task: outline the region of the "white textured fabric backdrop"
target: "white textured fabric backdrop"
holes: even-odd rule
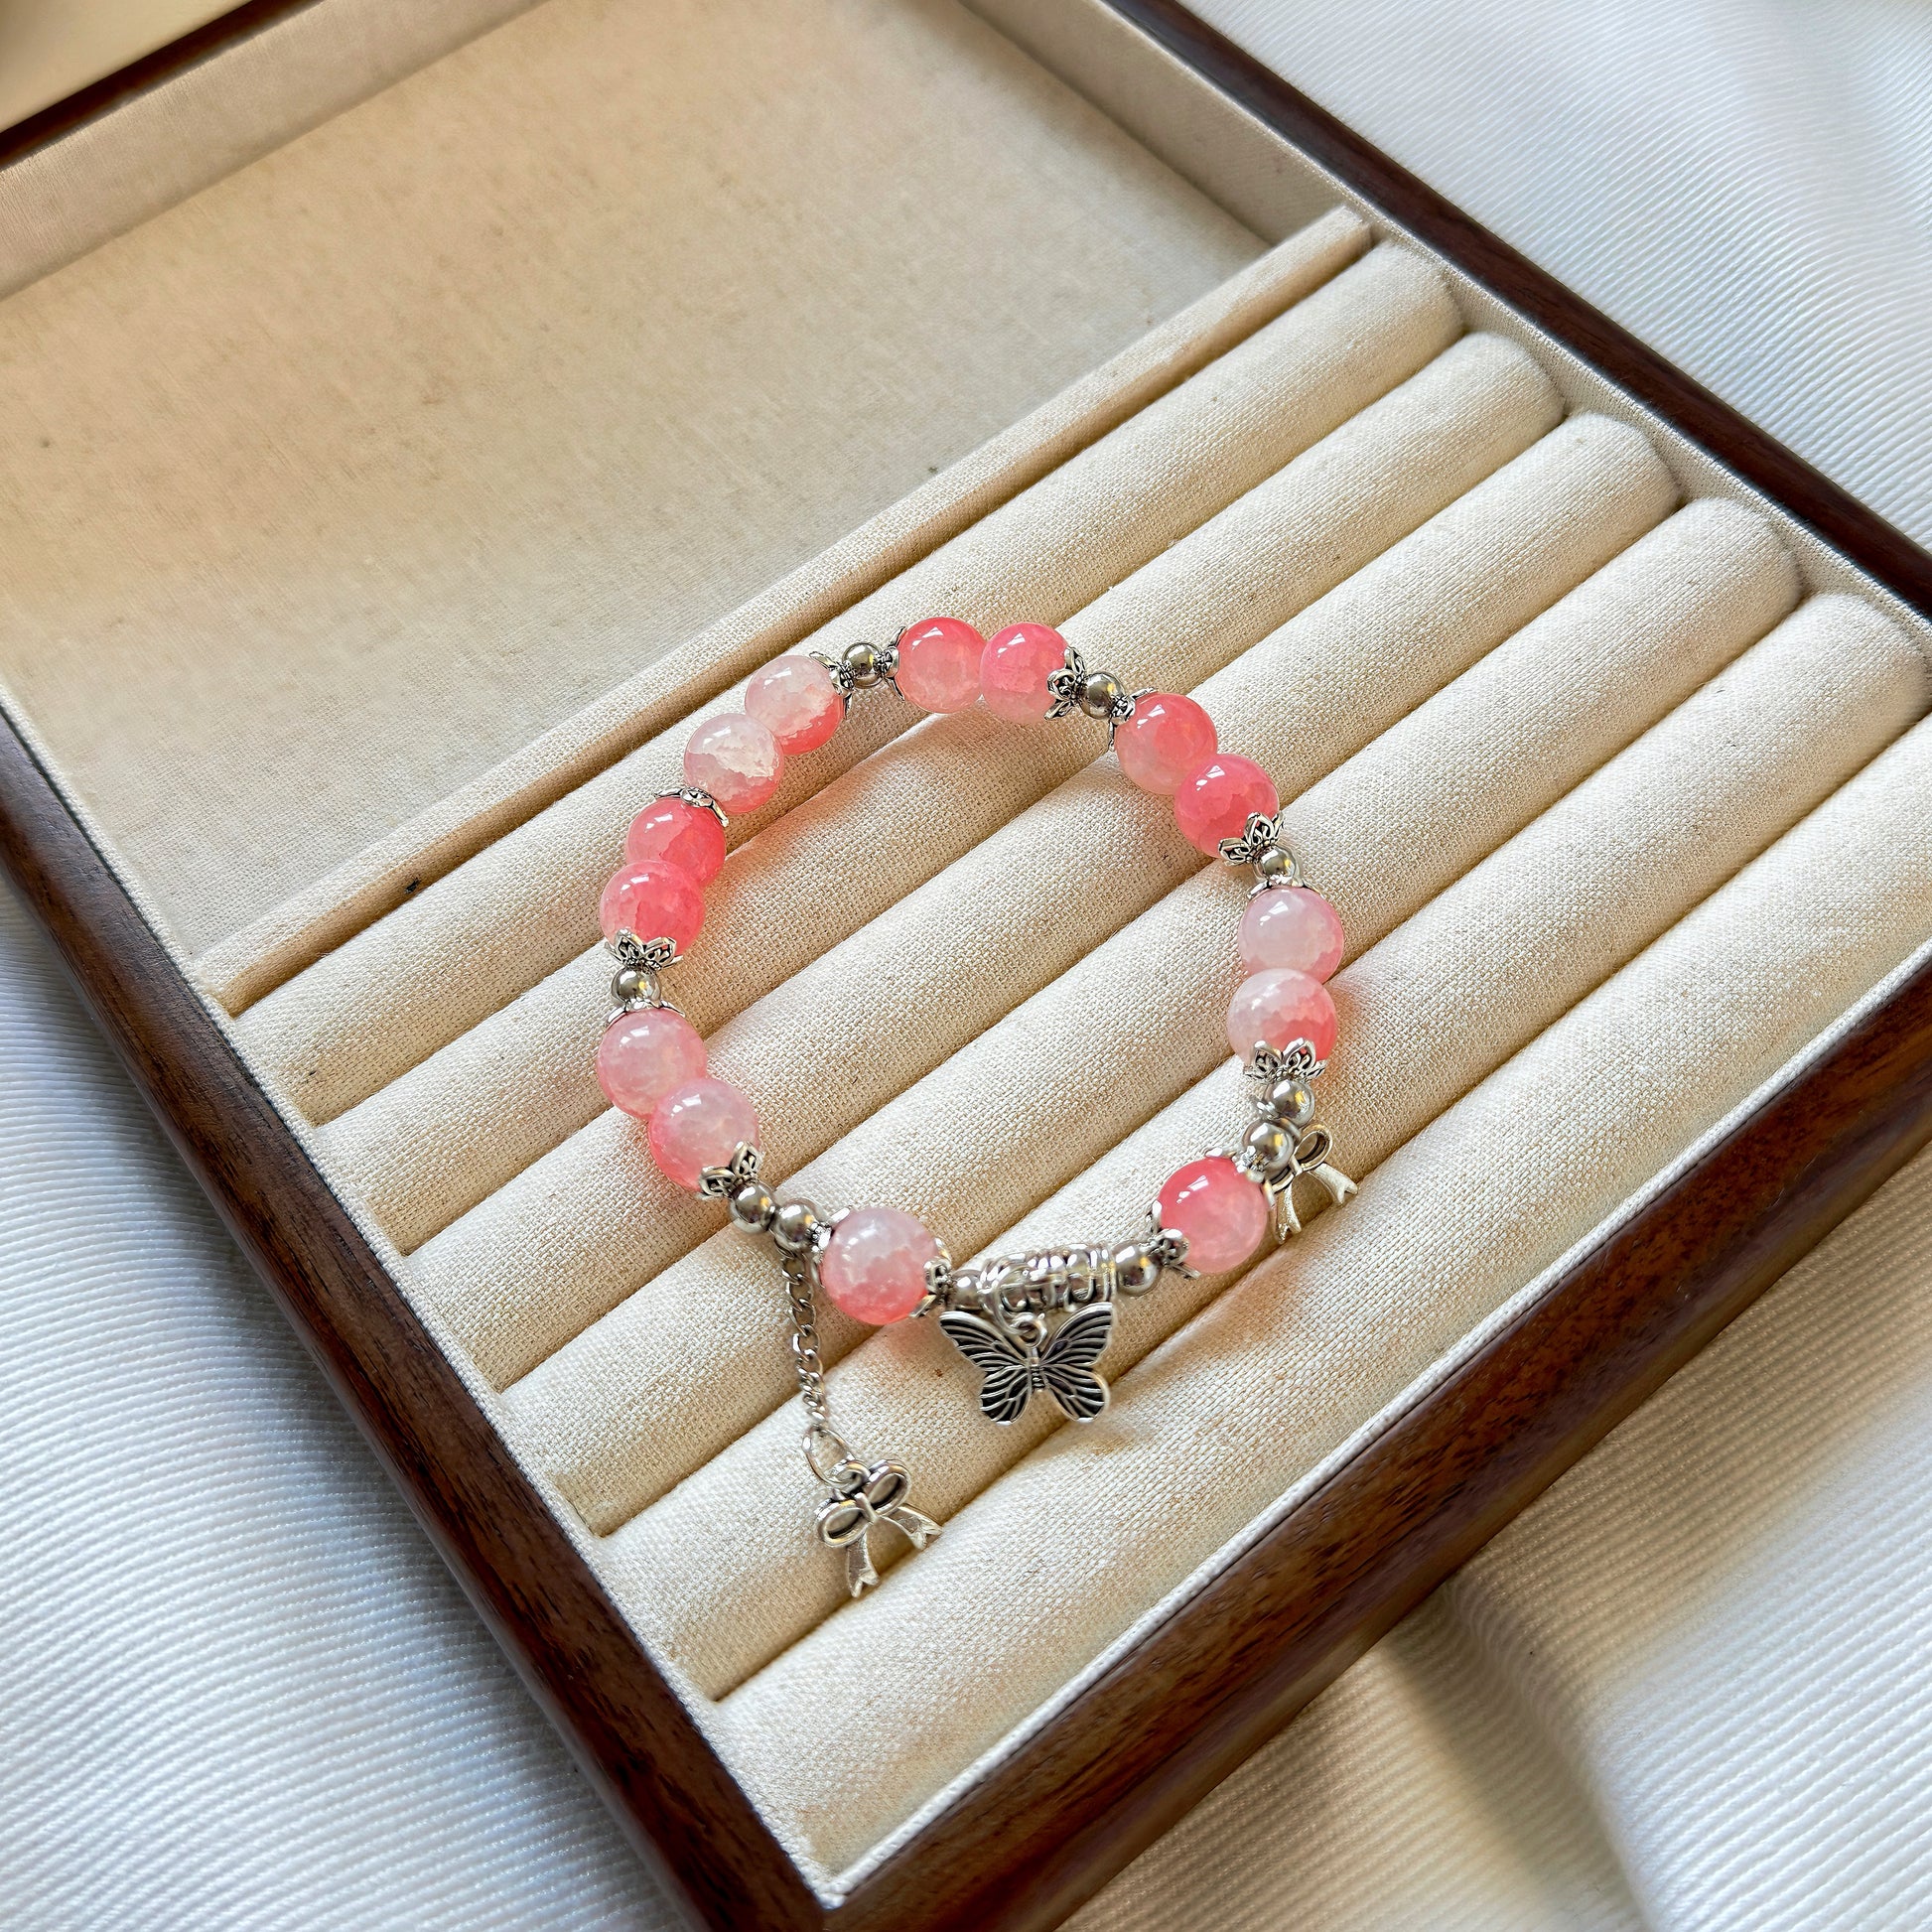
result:
[[[44,947],[9,901],[0,912],[0,1917],[31,1927],[660,1927],[666,1914],[60,984]],[[1915,1927],[1932,1921],[1932,1694],[1917,1663],[1932,1641],[1932,1157],[1921,1161],[1083,1915],[1084,1932],[1181,1928]],[[1932,536],[1932,14],[1897,3],[1809,8],[1746,0],[1550,9],[1251,1],[1202,9],[1287,74],[1920,537]]]

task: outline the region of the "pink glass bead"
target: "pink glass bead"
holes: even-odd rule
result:
[[[1274,816],[1280,805],[1273,782],[1259,765],[1240,756],[1221,753],[1211,758],[1188,776],[1174,794],[1174,812],[1180,831],[1196,848],[1213,857],[1221,840],[1243,835],[1250,815]]]
[[[726,856],[726,831],[712,812],[678,797],[657,798],[634,818],[626,840],[625,856],[633,865],[658,859],[677,866],[702,887],[716,876]]]
[[[981,659],[980,682],[987,707],[1001,717],[1020,724],[1043,719],[1050,702],[1046,680],[1050,673],[1063,665],[1066,641],[1052,628],[1035,623],[1019,623],[999,631],[988,641]]]
[[[660,1099],[649,1117],[647,1135],[651,1156],[662,1173],[676,1184],[696,1192],[706,1169],[728,1165],[740,1144],[759,1145],[759,1123],[753,1103],[739,1088],[714,1078],[701,1076],[678,1085]]]
[[[782,754],[801,754],[818,748],[833,736],[844,719],[846,707],[829,670],[817,660],[804,654],[783,654],[749,679],[745,695],[745,712],[770,732]]]
[[[1250,899],[1239,926],[1239,949],[1243,963],[1252,974],[1271,968],[1294,968],[1319,981],[1326,981],[1339,966],[1345,949],[1341,919],[1332,904],[1319,895],[1306,888],[1277,888],[1260,893]]]
[[[687,871],[662,859],[621,867],[607,884],[600,902],[601,925],[607,940],[626,928],[642,941],[662,937],[670,939],[679,953],[686,951],[703,925],[704,902],[701,889]]]
[[[1299,1037],[1309,1039],[1318,1060],[1326,1060],[1333,1051],[1338,1031],[1336,1014],[1331,998],[1318,980],[1293,968],[1272,968],[1254,974],[1239,985],[1228,1008],[1227,1037],[1236,1055],[1247,1059],[1258,1041],[1280,1050]]]
[[[648,1119],[658,1102],[671,1090],[698,1078],[706,1072],[707,1056],[702,1038],[684,1016],[667,1009],[645,1009],[620,1017],[607,1029],[596,1055],[598,1080],[611,1104],[638,1118]]]
[[[980,696],[981,662],[987,643],[974,627],[957,619],[942,617],[925,620],[905,630],[898,638],[896,683],[904,697],[927,712],[952,713],[972,708]]]
[[[1132,715],[1118,728],[1114,745],[1125,775],[1140,788],[1160,795],[1173,796],[1188,776],[1214,756],[1218,746],[1216,727],[1204,709],[1186,696],[1157,693],[1139,700]]]
[[[784,756],[769,729],[744,712],[720,713],[699,725],[687,745],[682,763],[687,783],[710,794],[728,814],[749,812],[767,802],[778,788]]]
[[[1245,1178],[1227,1157],[1207,1157],[1184,1166],[1170,1177],[1157,1195],[1162,1225],[1185,1235],[1188,1245],[1186,1265],[1207,1276],[1223,1273],[1244,1263],[1261,1242],[1269,1224],[1270,1208],[1262,1188]]]
[[[837,1224],[819,1265],[819,1278],[831,1302],[848,1315],[875,1326],[908,1317],[926,1295],[925,1264],[940,1254],[938,1239],[911,1214],[889,1206],[856,1208]]]

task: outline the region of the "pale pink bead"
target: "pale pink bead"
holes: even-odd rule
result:
[[[844,719],[846,707],[829,670],[820,661],[804,654],[786,654],[773,660],[747,682],[745,712],[770,732],[780,750],[787,755],[803,754],[821,746],[832,737]]]
[[[1227,1157],[1207,1157],[1184,1166],[1170,1177],[1158,1195],[1161,1224],[1187,1237],[1186,1265],[1205,1275],[1221,1274],[1244,1263],[1260,1243],[1269,1226],[1269,1205],[1262,1188],[1245,1178]]]
[[[1260,893],[1250,899],[1239,926],[1239,949],[1244,964],[1252,974],[1270,968],[1293,968],[1325,982],[1339,966],[1344,952],[1344,935],[1340,918],[1332,904],[1319,895],[1306,888],[1277,888]]]
[[[1179,829],[1192,845],[1212,857],[1221,840],[1241,836],[1251,815],[1273,816],[1280,807],[1275,786],[1262,767],[1241,756],[1222,753],[1211,758],[1188,776],[1174,794],[1174,812]]]
[[[1218,744],[1216,728],[1204,708],[1183,695],[1158,693],[1139,700],[1132,715],[1117,729],[1115,747],[1123,771],[1134,784],[1158,795],[1173,796],[1184,781],[1215,754]]]
[[[695,1192],[706,1169],[727,1166],[740,1144],[759,1145],[759,1123],[753,1103],[739,1088],[711,1077],[699,1077],[680,1084],[662,1097],[649,1116],[647,1135],[651,1156],[662,1173],[676,1184]]]
[[[1042,719],[1050,703],[1046,680],[1050,673],[1063,665],[1066,641],[1051,627],[1035,623],[1019,623],[999,631],[988,641],[981,659],[980,682],[987,707],[1001,717],[1019,724]]]
[[[626,839],[625,856],[633,863],[659,859],[677,866],[702,887],[717,875],[726,855],[726,831],[711,811],[674,796],[656,799],[635,816]]]
[[[942,617],[922,621],[904,630],[897,642],[897,667],[894,678],[901,694],[926,712],[953,713],[971,708],[979,700],[981,663],[987,642],[974,627],[957,619]]]
[[[1234,1052],[1245,1060],[1259,1041],[1279,1051],[1298,1038],[1310,1040],[1317,1059],[1326,1060],[1333,1050],[1337,1034],[1337,1015],[1324,985],[1306,973],[1290,968],[1270,968],[1252,975],[1238,986],[1228,1009],[1227,1036]]]
[[[670,939],[679,953],[686,951],[702,927],[704,915],[703,891],[681,867],[661,859],[623,866],[608,883],[601,897],[599,914],[606,939],[626,928],[642,941],[662,937]]]
[[[925,1264],[941,1253],[938,1239],[913,1215],[892,1207],[864,1207],[853,1210],[839,1222],[819,1263],[819,1278],[829,1299],[847,1315],[875,1326],[904,1318],[915,1311],[926,1294]]]
[[[620,1017],[607,1029],[595,1057],[599,1082],[612,1105],[646,1120],[661,1099],[672,1090],[704,1075],[708,1059],[702,1038],[684,1016],[668,1009],[645,1009]]]
[[[700,724],[687,744],[682,763],[687,783],[710,794],[728,814],[750,812],[768,801],[778,788],[784,756],[770,730],[744,712],[720,713]]]

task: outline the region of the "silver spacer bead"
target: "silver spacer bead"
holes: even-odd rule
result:
[[[815,1247],[823,1223],[816,1208],[808,1201],[791,1201],[778,1206],[768,1228],[777,1247],[788,1253],[803,1254]]]
[[[1258,879],[1264,887],[1287,886],[1295,883],[1298,869],[1293,855],[1280,845],[1270,845],[1259,851],[1252,864]]]
[[[1163,1270],[1161,1261],[1146,1243],[1130,1242],[1114,1249],[1111,1256],[1114,1285],[1118,1293],[1132,1297],[1147,1293],[1159,1283]]]
[[[1250,1126],[1243,1138],[1243,1150],[1258,1172],[1270,1178],[1288,1166],[1294,1150],[1295,1138],[1279,1122],[1263,1119]]]
[[[869,689],[890,681],[897,670],[897,645],[879,646],[861,640],[847,646],[841,655],[840,662],[853,689]]]
[[[1079,708],[1089,718],[1104,719],[1111,718],[1125,695],[1124,688],[1117,677],[1107,672],[1090,672],[1079,679],[1077,700]]]
[[[776,1200],[761,1182],[752,1181],[739,1187],[731,1196],[729,1206],[730,1217],[737,1227],[751,1233],[761,1233],[769,1229],[778,1210]]]
[[[1296,1129],[1305,1127],[1313,1119],[1316,1102],[1312,1089],[1307,1080],[1291,1076],[1276,1080],[1260,1103],[1263,1114]]]
[[[722,827],[729,825],[727,815],[708,791],[689,785],[660,791],[654,796],[658,799],[676,798],[711,813]]]

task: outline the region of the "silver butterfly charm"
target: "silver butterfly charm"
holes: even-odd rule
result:
[[[1111,1337],[1115,1310],[1108,1301],[1073,1311],[1049,1335],[1042,1315],[1025,1312],[1002,1322],[968,1311],[948,1311],[939,1316],[939,1325],[983,1376],[979,1400],[983,1413],[996,1424],[1010,1425],[1021,1417],[1034,1393],[1046,1393],[1071,1421],[1095,1420],[1107,1409],[1111,1391],[1095,1368]]]

